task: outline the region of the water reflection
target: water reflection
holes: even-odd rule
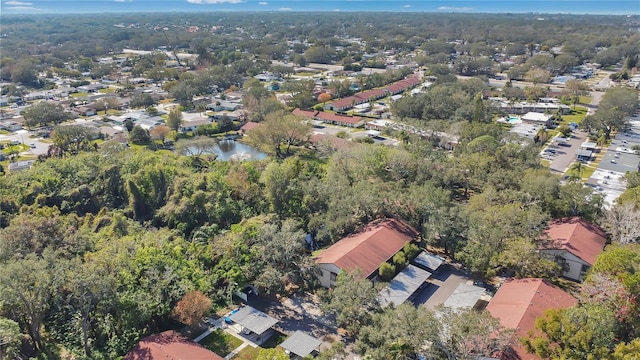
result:
[[[217,160],[223,161],[234,160],[261,160],[267,157],[267,154],[259,151],[248,145],[232,140],[221,140],[213,150],[217,156]]]

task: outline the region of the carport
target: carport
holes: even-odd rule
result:
[[[237,324],[241,327],[240,332],[245,337],[259,345],[263,343],[275,332],[272,328],[279,321],[250,306],[244,306],[235,313],[233,313],[228,316],[230,320]]]
[[[593,152],[589,150],[580,150],[576,152],[576,157],[578,161],[590,161],[593,155]]]
[[[394,306],[398,306],[403,303],[413,295],[425,282],[431,275],[431,273],[416,266],[410,264],[390,281],[388,285],[380,292],[380,303],[383,308],[393,304]]]
[[[319,351],[319,348],[322,343],[322,341],[301,331],[297,331],[282,343],[279,345],[289,354],[293,354],[300,358],[304,358],[315,351]]]
[[[486,294],[485,289],[481,287],[465,283],[460,283],[444,303],[444,306],[456,310],[468,308],[472,308],[476,309],[480,301]],[[487,302],[483,303],[486,307]]]
[[[445,261],[445,259],[439,256],[423,251],[413,260],[413,263],[428,270],[432,272],[436,272],[439,268]]]

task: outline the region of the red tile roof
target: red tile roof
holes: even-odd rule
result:
[[[377,270],[379,266],[403,248],[405,244],[417,236],[418,232],[405,221],[394,219],[380,219],[369,224],[359,232],[342,239],[319,254],[316,259],[316,263],[334,264],[343,270],[350,271],[360,268],[362,277],[367,277]]]
[[[252,130],[260,126],[262,124],[250,121],[246,123],[239,129],[245,132]]]
[[[222,357],[210,351],[196,343],[187,339],[174,331],[165,331],[163,333],[152,335],[141,340],[130,352],[125,355],[124,360],[222,360]]]
[[[324,112],[318,112],[316,118],[321,120],[334,122],[343,123],[355,124],[360,123],[363,119],[357,116],[344,116],[338,115],[334,113]]]
[[[319,112],[315,111],[307,110],[302,110],[298,108],[297,108],[292,111],[292,113],[293,115],[302,116],[306,118],[312,118]]]
[[[346,148],[350,144],[347,140],[333,136],[322,134],[315,134],[310,137],[309,142],[313,144],[326,144],[334,149],[339,149]]]
[[[545,245],[545,249],[558,249],[565,250],[585,261],[589,264],[593,265],[598,255],[603,251],[606,241],[606,235],[603,230],[579,217],[556,220],[544,232],[544,238],[551,240],[551,244]]]
[[[551,309],[572,307],[577,303],[576,299],[561,289],[541,279],[509,279],[499,288],[487,307],[492,316],[499,319],[502,326],[515,330],[518,338],[526,336],[529,331],[534,329],[535,318],[542,316],[546,310]],[[527,354],[523,346],[515,345],[514,349],[520,359],[539,359],[536,355]]]

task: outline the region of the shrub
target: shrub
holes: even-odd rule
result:
[[[379,269],[379,275],[383,281],[389,281],[395,274],[396,269],[394,265],[393,265],[386,262],[382,264],[381,265]]]

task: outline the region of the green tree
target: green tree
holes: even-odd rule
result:
[[[565,88],[568,92],[574,108],[579,101],[581,96],[587,95],[589,91],[589,88],[587,84],[579,80],[575,79],[570,79],[565,83]]]
[[[178,131],[183,122],[183,117],[182,112],[179,108],[175,108],[169,112],[167,119],[166,124],[169,128],[175,131]]]
[[[25,125],[32,127],[44,126],[50,124],[58,124],[68,119],[69,119],[69,114],[64,111],[62,105],[50,102],[42,101],[23,110],[21,113],[25,119]]]
[[[541,255],[535,243],[523,238],[516,238],[508,241],[504,250],[495,258],[491,260],[494,267],[501,268],[505,268],[513,272],[515,278],[551,278],[557,275],[560,269],[556,262],[548,259]]]
[[[21,335],[19,324],[12,320],[0,316],[0,359],[18,358],[15,356],[15,352],[18,351],[21,344],[22,338],[22,333]]]
[[[332,289],[322,294],[323,302],[322,307],[323,311],[335,314],[338,325],[346,329],[352,334],[357,334],[361,327],[370,324],[373,314],[379,311],[378,295],[379,289],[374,286],[370,280],[361,277],[358,271],[354,272],[341,272],[338,276],[336,286]]]
[[[73,323],[80,330],[84,352],[87,357],[91,356],[94,341],[93,334],[93,328],[95,324],[95,318],[102,315],[97,314],[99,308],[110,308],[104,304],[112,301],[115,294],[116,281],[103,265],[97,262],[82,262],[77,258],[67,262],[61,261],[58,265],[59,270],[55,274],[61,277],[55,280],[61,285],[54,297],[64,305],[65,309],[70,312],[72,317],[79,319]]]
[[[5,263],[0,269],[0,302],[4,314],[16,319],[26,330],[37,352],[43,349],[42,338],[42,328],[45,316],[50,307],[50,302],[52,298],[52,277],[50,266],[46,260],[37,258],[33,253],[23,259]]]
[[[77,154],[81,151],[95,150],[91,143],[96,134],[93,130],[85,126],[79,125],[65,125],[63,126],[58,126],[54,129],[52,137],[53,142],[60,155],[71,154]]]
[[[279,226],[275,224],[264,224],[258,232],[255,243],[252,247],[256,261],[256,266],[252,269],[256,274],[256,284],[262,288],[268,293],[284,291],[288,285],[298,284],[303,285],[311,285],[315,279],[317,273],[315,265],[312,260],[305,253],[306,246],[305,237],[305,232],[300,229],[300,225],[292,219],[287,219]]]
[[[535,329],[541,331],[543,335],[534,335],[533,331],[523,342],[528,352],[544,358],[559,359],[601,359],[609,357],[614,348],[616,320],[614,312],[600,305],[587,305],[564,309],[555,309],[547,310],[544,317],[536,319]]]
[[[296,145],[302,145],[308,138],[310,130],[310,126],[299,117],[283,112],[276,112],[268,115],[264,123],[259,127],[252,130],[249,139],[251,143],[270,152],[275,154],[278,158],[283,158],[290,153],[291,146]],[[283,154],[282,145],[287,145]]]
[[[383,262],[385,263],[382,263],[379,269],[379,275],[383,281],[388,281],[392,279],[395,274],[396,270],[396,268],[394,265],[387,262]]]
[[[145,144],[149,143],[151,139],[150,136],[149,131],[143,128],[139,125],[135,125],[130,133],[129,137],[132,143],[137,144]]]
[[[374,314],[371,324],[362,328],[359,332],[355,347],[356,352],[375,359],[404,358],[414,358],[416,353],[422,353],[424,348],[437,338],[443,327],[434,312],[424,307],[417,308],[405,302],[396,308],[390,307],[379,313]]]

